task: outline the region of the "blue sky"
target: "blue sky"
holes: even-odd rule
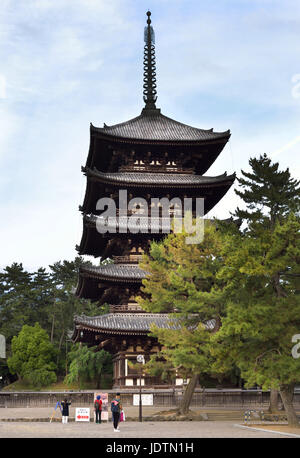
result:
[[[0,0],[0,165],[1,169],[0,192],[1,231],[0,238],[0,266],[21,261],[28,270],[46,266],[60,259],[74,259],[75,245],[81,241],[82,219],[77,207],[83,202],[85,182],[80,166],[85,164],[89,145],[89,123],[99,126],[120,123],[138,115],[142,109],[143,37],[147,9],[151,9],[156,38],[156,53],[158,88],[158,106],[166,116],[193,126],[217,131],[232,130],[232,139],[206,175],[215,175],[248,169],[249,158],[266,152],[284,168],[290,167],[293,178],[300,178],[300,83],[300,39],[300,2],[296,0],[146,0]],[[240,204],[232,189],[209,216],[227,217]]]

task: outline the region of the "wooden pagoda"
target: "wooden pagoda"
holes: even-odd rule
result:
[[[104,196],[115,200],[118,214],[122,214],[118,206],[119,190],[126,190],[128,198],[149,202],[150,209],[150,199],[166,197],[170,200],[175,197],[204,198],[205,215],[219,202],[233,184],[236,175],[225,174],[213,177],[204,175],[217,158],[230,138],[230,130],[220,133],[188,126],[163,115],[157,107],[154,34],[149,12],[145,32],[144,61],[144,107],[140,115],[133,119],[116,125],[99,127],[90,126],[90,146],[86,165],[82,169],[87,179],[85,198],[80,210],[83,215],[83,232],[80,244],[77,248],[80,255],[90,255],[100,259],[113,258],[113,263],[96,267],[85,267],[80,270],[76,295],[103,304],[110,303],[110,313],[96,317],[76,316],[74,322],[73,342],[84,342],[89,345],[97,345],[99,349],[105,349],[113,354],[114,370],[113,381],[115,387],[132,387],[139,384],[139,375],[128,365],[128,361],[136,361],[137,354],[144,354],[146,360],[154,353],[160,350],[159,342],[148,335],[151,323],[166,328],[170,325],[167,314],[152,314],[143,312],[134,300],[147,273],[138,266],[142,254],[147,251],[152,240],[161,240],[165,235],[161,229],[161,216],[156,222],[157,230],[133,232],[124,222],[124,214],[113,227],[106,226],[107,231],[99,231],[99,225],[104,224],[97,207],[97,201]],[[163,383],[159,380],[146,376],[142,376],[142,386],[153,386]],[[127,212],[125,222],[136,211],[132,209]],[[170,207],[170,213],[176,213],[176,209]],[[183,381],[178,379],[177,385]]]

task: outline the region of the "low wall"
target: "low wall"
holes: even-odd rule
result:
[[[234,390],[208,389],[204,391],[201,389],[196,389],[192,401],[191,406],[200,408],[207,407],[215,407],[238,408],[244,409],[257,407],[258,408],[268,408],[270,393],[259,390]],[[0,391],[0,408],[35,407],[51,407],[55,405],[57,401],[62,401],[66,396],[77,407],[92,405],[94,398],[94,391],[88,391],[42,392],[8,392]],[[182,398],[183,394],[182,389],[157,390],[142,389],[142,394],[153,394],[153,405],[159,407],[166,407],[170,408],[178,406]],[[129,406],[133,405],[133,394],[138,394],[139,390],[119,389],[123,406]],[[299,391],[294,394],[294,405],[300,407],[300,393]],[[115,396],[116,391],[108,390],[103,390],[109,394],[109,401]]]

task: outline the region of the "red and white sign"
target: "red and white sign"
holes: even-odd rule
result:
[[[76,408],[76,412],[75,419],[77,421],[84,421],[89,422],[90,420],[90,408]]]

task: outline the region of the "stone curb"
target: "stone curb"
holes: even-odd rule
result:
[[[239,428],[251,430],[256,431],[260,431],[272,433],[281,435],[293,437],[300,438],[300,433],[299,435],[291,433],[279,431],[272,430],[260,428],[255,428],[253,427],[236,424],[234,426]]]

